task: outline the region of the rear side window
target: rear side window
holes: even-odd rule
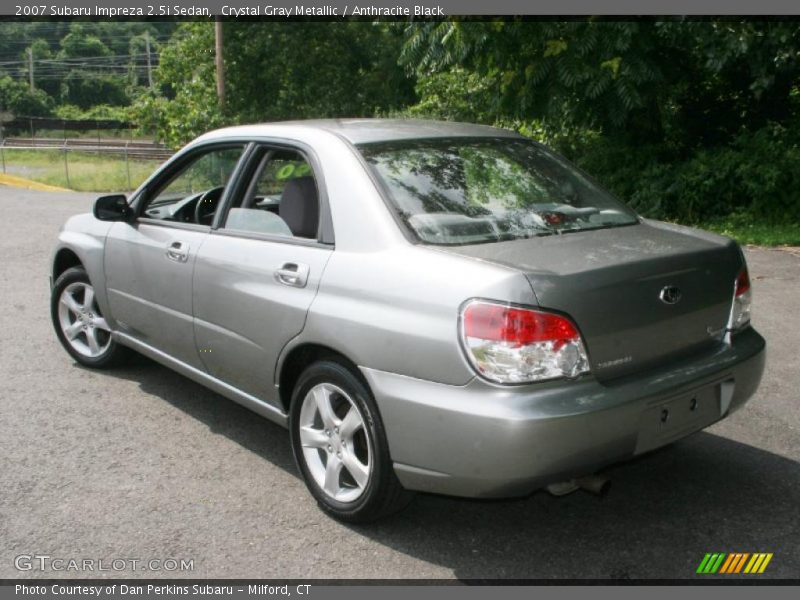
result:
[[[261,150],[261,155],[242,196],[230,209],[223,225],[223,229],[252,233],[309,239],[317,239],[319,224],[319,196],[316,180],[311,165],[302,153],[288,149],[266,149]]]
[[[295,152],[283,151],[274,155],[267,161],[256,182],[255,192],[257,196],[279,200],[288,182],[295,179],[305,177],[313,177],[313,173],[310,165],[304,157]]]
[[[358,147],[368,163],[383,183],[399,216],[420,241],[429,244],[456,245],[498,241],[638,223],[636,215],[564,160],[541,147],[525,140],[484,138],[467,139],[423,140],[364,145]]]

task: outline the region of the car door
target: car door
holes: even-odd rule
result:
[[[275,368],[280,352],[287,342],[300,333],[334,245],[319,232],[330,228],[320,224],[325,221],[326,198],[320,194],[321,182],[304,152],[294,148],[259,146],[254,152],[237,191],[232,194],[214,229],[199,250],[194,273],[194,326],[200,357],[210,374],[263,401],[279,406],[275,384]]]
[[[169,166],[151,182],[133,203],[137,216],[132,222],[118,222],[110,229],[105,246],[105,267],[108,302],[119,331],[196,368],[203,368],[196,349],[192,319],[192,275],[197,254],[209,234],[213,208],[219,203],[233,172],[244,152],[244,144],[200,147]]]

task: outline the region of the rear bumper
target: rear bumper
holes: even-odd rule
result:
[[[501,497],[523,495],[552,482],[586,474],[611,463],[621,461],[672,442],[712,424],[741,407],[758,389],[765,363],[765,340],[751,328],[735,336],[732,346],[721,346],[715,351],[642,374],[602,383],[593,379],[520,386],[498,386],[476,378],[464,386],[449,386],[362,367],[381,412],[397,476],[407,489],[470,497]]]

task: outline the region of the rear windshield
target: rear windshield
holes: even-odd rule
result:
[[[391,201],[401,219],[423,244],[458,245],[490,242],[634,224],[638,222],[635,213],[587,178],[568,162],[535,143],[525,140],[496,138],[422,140],[360,145],[359,149],[387,190]]]

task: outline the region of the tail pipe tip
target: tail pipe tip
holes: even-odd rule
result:
[[[611,484],[610,478],[601,474],[594,474],[588,476],[582,477],[575,480],[576,485],[581,489],[599,496],[605,496],[609,491]]]
[[[561,482],[556,482],[548,485],[545,489],[551,494],[555,496],[564,496],[580,489],[584,490],[598,496],[605,496],[610,489],[611,481],[609,477],[601,474],[594,474]]]

